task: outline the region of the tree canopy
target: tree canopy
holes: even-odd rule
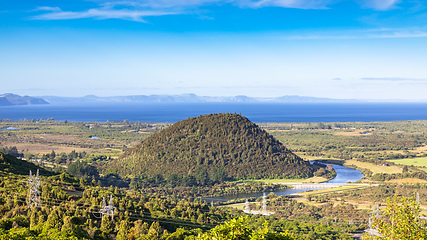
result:
[[[147,176],[162,175],[167,178],[174,173],[183,176],[206,174],[199,169],[211,172],[212,178],[221,178],[225,175],[231,178],[265,178],[269,177],[284,178],[295,178],[312,176],[316,168],[293,153],[272,136],[244,117],[238,114],[224,113],[226,114],[211,114],[188,119],[178,122],[167,128],[152,135],[135,147],[129,150],[122,156],[108,166],[108,171],[117,172],[121,175],[139,177],[143,175]]]

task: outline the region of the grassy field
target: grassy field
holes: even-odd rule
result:
[[[386,182],[388,183],[401,184],[405,183],[406,184],[411,184],[420,183],[424,184],[427,183],[427,181],[422,179],[412,178],[405,178],[401,179],[393,179]]]
[[[16,147],[18,151],[24,154],[44,154],[49,153],[53,150],[57,153],[69,153],[74,150],[77,152],[98,153],[112,155],[123,152],[124,146],[131,147],[137,144],[151,134],[166,126],[166,124],[142,123],[129,123],[125,124],[117,122],[105,124],[94,122],[81,123],[77,122],[66,122],[46,120],[38,122],[28,121],[0,121],[0,129],[6,129],[11,126],[16,130],[0,131],[0,147]],[[92,139],[91,136],[96,136],[96,139]]]
[[[296,183],[318,183],[328,181],[328,179],[321,177],[311,177],[313,178],[301,179],[267,179],[255,180],[255,181],[267,183],[277,184]]]
[[[102,148],[98,149],[94,148],[86,148],[75,146],[71,147],[64,145],[66,146],[59,144],[52,144],[46,145],[48,144],[28,143],[5,143],[7,144],[2,144],[2,147],[11,147],[16,146],[18,150],[19,150],[24,153],[39,154],[44,154],[49,153],[53,150],[57,153],[70,153],[71,151],[82,152],[84,151],[88,153],[99,153],[106,154],[111,153],[122,152],[121,149]]]
[[[355,160],[348,160],[347,159],[346,164],[350,165],[354,165],[358,167],[359,168],[363,168],[371,170],[374,173],[372,174],[381,173],[391,174],[396,173],[402,173],[402,168],[397,166],[382,166],[371,163],[363,162]]]
[[[396,164],[400,164],[404,165],[413,166],[411,165],[418,167],[427,167],[427,157],[421,157],[417,158],[407,159],[402,159],[386,160],[392,162],[393,162]]]
[[[329,193],[345,191],[350,190],[361,189],[366,188],[371,186],[367,185],[363,186],[359,185],[348,185],[340,187],[324,189],[300,193],[298,194],[306,196],[311,196],[325,194]]]
[[[219,207],[226,207],[238,209],[243,210],[245,203],[238,203],[234,204],[230,204],[221,206]]]

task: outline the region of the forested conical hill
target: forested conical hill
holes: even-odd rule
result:
[[[203,174],[199,169],[204,169],[208,172],[227,176],[234,179],[245,178],[255,178],[276,177],[291,178],[311,176],[316,168],[294,154],[272,136],[244,117],[238,114],[223,113],[206,115],[180,121],[152,135],[133,148],[124,153],[121,157],[109,166],[109,171],[118,173],[122,176],[130,176],[135,177],[161,175],[167,178],[174,173],[180,176]]]

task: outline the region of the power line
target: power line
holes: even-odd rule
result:
[[[130,213],[129,219],[130,218],[149,221],[153,222],[155,221],[163,223],[176,224],[189,226],[194,227],[204,227],[202,226],[213,227],[218,225],[222,223],[219,223],[219,224],[203,222],[203,224],[197,224],[193,222],[185,220],[172,218],[147,218],[139,216],[133,213]],[[46,206],[60,208],[68,210],[80,210],[82,209],[73,208],[69,208],[61,206],[46,204],[43,205]],[[99,214],[99,212],[92,211],[88,211],[86,212],[94,214],[97,213]],[[19,202],[26,203],[26,201],[20,200],[16,200]],[[177,221],[179,221],[179,222],[175,222]]]
[[[212,223],[203,221],[203,223],[196,224],[194,222],[181,219],[173,218],[163,218],[157,217],[145,218],[139,213],[129,209],[121,209],[128,212],[131,218],[136,219],[151,221],[163,222],[164,223],[184,225],[188,226],[197,227],[202,227],[204,226],[209,227],[213,227],[223,223],[223,222],[216,223]],[[44,202],[44,206],[61,208],[67,210],[83,210],[78,206],[68,206],[70,207],[54,205],[57,204],[61,204],[58,202],[54,201],[53,200],[51,204]],[[95,211],[86,211],[86,212],[94,214],[98,214],[101,212]],[[21,196],[19,196],[19,193],[11,192],[15,194],[20,198],[23,199],[25,198]],[[99,208],[96,206],[87,206],[90,208]],[[16,201],[25,203],[27,201],[20,200]],[[148,214],[153,214],[150,212],[141,212]],[[44,199],[55,200],[55,199],[48,198],[44,198]],[[84,205],[80,205],[82,206],[86,205],[85,203]],[[58,200],[61,201],[63,200]],[[65,202],[67,201],[62,201]],[[108,206],[110,205],[105,205]],[[178,221],[180,222],[175,222]],[[94,215],[97,218],[96,216]]]

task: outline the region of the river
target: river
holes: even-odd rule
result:
[[[359,180],[365,176],[358,170],[346,167],[339,165],[332,164],[337,174],[335,178],[328,181],[325,183],[343,184],[349,182],[355,182]],[[250,198],[254,197],[257,198],[262,196],[264,192],[259,192],[257,193],[237,194],[222,196],[221,197],[203,198],[203,199],[209,202],[212,201],[227,201],[239,198]],[[296,189],[293,188],[289,189],[285,189],[274,192],[275,194],[279,196],[292,194],[302,192],[313,190],[318,190],[321,188],[306,188]]]

